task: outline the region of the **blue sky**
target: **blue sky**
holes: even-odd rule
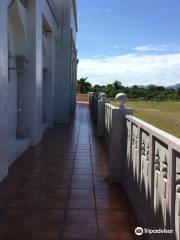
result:
[[[119,79],[124,85],[143,84],[148,84],[152,83],[160,85],[170,85],[180,82],[180,0],[153,0],[149,1],[143,0],[78,0],[78,17],[79,27],[77,43],[78,43],[78,52],[80,60],[78,73],[78,77],[89,76],[89,80],[93,83],[105,84]]]

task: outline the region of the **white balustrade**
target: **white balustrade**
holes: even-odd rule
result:
[[[125,172],[126,178],[124,182],[125,188],[137,214],[139,221],[147,227],[156,229],[158,228],[175,230],[176,234],[176,239],[180,239],[179,219],[180,205],[180,139],[177,138],[143,121],[133,116],[126,116],[127,130],[127,156],[125,168]],[[164,239],[175,239],[173,235],[164,234]]]
[[[173,230],[173,232],[161,235],[162,238],[158,235],[150,235],[149,238],[154,239],[162,239],[168,240],[173,239],[180,240],[180,139],[177,138],[143,121],[136,117],[132,116],[132,109],[124,108],[122,101],[126,102],[125,96],[118,95],[120,103],[120,108],[115,107],[108,103],[104,103],[104,128],[103,135],[108,148],[109,157],[110,173],[109,177],[111,182],[121,182],[136,213],[140,226],[151,229],[160,229]],[[98,111],[103,109],[95,109]]]

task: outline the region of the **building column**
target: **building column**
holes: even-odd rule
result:
[[[54,119],[56,123],[68,122],[70,118],[70,104],[71,82],[71,57],[72,51],[71,53],[72,39],[72,31],[70,27],[66,26],[62,28],[61,36],[59,39],[56,43],[57,50],[56,55],[56,74],[54,88]]]
[[[48,119],[49,127],[52,127],[54,122],[54,114],[53,110],[54,104],[53,106],[54,100],[54,89],[55,71],[55,36],[53,32],[52,33],[48,33],[47,39],[49,48],[49,64],[48,68],[49,80],[49,90],[47,102],[48,106]]]
[[[7,12],[7,1],[5,0],[1,0],[0,3],[0,31],[1,35],[0,40],[0,181],[7,175],[8,171],[8,111],[8,59],[8,39]]]
[[[42,136],[42,65],[43,67],[42,60],[42,12],[41,1],[37,0],[29,1],[28,14],[28,59],[29,57],[28,72],[26,82],[26,88],[25,90],[27,94],[27,110],[26,119],[28,127],[28,134],[32,140],[32,144],[35,145],[41,140]]]

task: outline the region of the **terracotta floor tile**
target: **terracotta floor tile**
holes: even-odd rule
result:
[[[98,225],[99,235],[99,239],[102,240],[132,240],[134,239],[131,234],[131,231],[128,225],[124,224],[119,224],[112,223],[114,224],[100,224]]]
[[[32,222],[46,222],[44,223],[55,222],[53,223],[62,222],[64,219],[64,209],[45,209],[47,210],[41,209],[35,209],[37,210],[32,210],[31,213],[32,214],[31,219]]]
[[[91,161],[87,162],[86,160],[86,162],[82,161],[75,161],[74,168],[77,169],[88,169],[88,170],[92,168],[91,163]]]
[[[32,217],[32,211],[30,210],[25,209],[21,209],[7,208],[3,213],[1,219],[2,222],[13,222],[22,223],[31,221]]]
[[[59,209],[65,209],[66,207],[67,199],[65,198],[56,198],[48,197],[46,198],[42,198],[40,201],[38,206],[40,207],[38,208],[50,209],[48,208]]]
[[[34,240],[59,240],[62,227],[62,225],[61,224],[57,224],[51,223],[53,224],[47,223],[33,223],[28,226],[29,228],[29,239]]]
[[[75,160],[78,161],[82,161],[87,162],[91,161],[91,156],[88,152],[87,154],[83,153],[85,154],[76,154],[75,156]]]
[[[83,223],[95,223],[96,225],[96,215],[95,210],[83,210],[77,209],[79,210],[75,209],[68,209],[65,219],[66,222]]]
[[[63,239],[66,240],[96,240],[97,238],[97,229],[96,224],[90,224],[84,223],[86,224],[78,223],[66,223],[64,228]]]
[[[93,197],[91,198],[70,198],[68,204],[68,208],[75,209],[95,209],[95,201]]]
[[[89,174],[84,175],[83,174],[79,175],[72,175],[72,181],[91,181],[92,183],[93,180],[92,175],[87,175]]]
[[[108,175],[102,176],[104,175],[99,175],[93,174],[94,181],[95,183],[98,182],[107,182],[109,176]]]
[[[120,200],[119,201],[109,198],[98,198],[97,197],[96,202],[97,209],[108,210],[123,210],[124,206],[122,204]]]
[[[79,168],[74,168],[73,173],[74,174],[82,174],[80,175],[92,174],[92,169],[83,169]]]
[[[56,179],[49,179],[47,185],[48,188],[69,188],[70,186],[70,182],[71,184],[70,180],[66,179],[65,180],[59,179],[60,180]]]
[[[93,182],[91,181],[72,181],[71,186],[71,188],[78,189],[93,189]]]
[[[92,240],[96,239],[101,240],[126,240],[137,239],[134,235],[134,229],[137,225],[137,221],[135,217],[131,206],[125,196],[125,192],[120,185],[113,185],[108,182],[108,155],[106,147],[102,138],[97,138],[96,128],[90,117],[87,105],[78,105],[74,116],[68,124],[62,124],[56,125],[45,134],[42,141],[36,147],[31,147],[16,161],[10,166],[8,176],[0,185],[0,240],[59,240],[63,239],[76,240]]]
[[[53,198],[66,198],[68,197],[69,189],[52,188],[51,188],[45,188],[41,190],[41,201],[42,199]]]
[[[94,193],[93,189],[71,189],[70,193],[70,197],[73,198],[87,198],[85,199],[90,198],[94,198]]]
[[[114,199],[121,200],[121,201],[125,200],[124,196],[121,194],[120,193],[118,190],[112,189],[108,184],[105,188],[105,186],[97,188],[96,186],[95,189],[95,194],[96,198],[105,198]]]
[[[97,215],[98,223],[100,224],[104,224],[108,225],[114,223],[128,223],[129,221],[130,216],[129,216],[125,210],[120,211],[118,210],[97,210]]]
[[[16,179],[12,178],[9,176],[5,178],[1,184],[2,187],[9,188],[16,188],[20,185],[21,181],[21,179]]]
[[[39,179],[41,178],[34,179],[36,178],[32,179],[28,179],[21,184],[22,187],[25,188],[41,188],[46,186],[47,184],[47,180],[44,178]]]
[[[0,226],[0,239],[5,240],[21,240],[28,239],[28,228],[27,224],[21,223],[23,224],[15,223],[1,223]]]
[[[103,176],[107,176],[109,173],[109,171],[105,169],[93,169],[93,174],[102,175]]]
[[[26,189],[22,189],[24,190],[18,190],[16,194],[13,199],[9,202],[8,207],[27,208],[36,208],[38,204],[40,197],[40,191],[36,190]]]
[[[0,209],[3,209],[14,197],[16,193],[16,189],[12,188],[8,188],[4,187],[2,188],[1,186],[0,191]]]

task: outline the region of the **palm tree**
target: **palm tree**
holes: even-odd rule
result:
[[[91,91],[92,90],[92,86],[91,83],[87,82],[88,77],[84,77],[86,78],[81,78],[78,80],[77,89],[78,93],[87,93]]]

